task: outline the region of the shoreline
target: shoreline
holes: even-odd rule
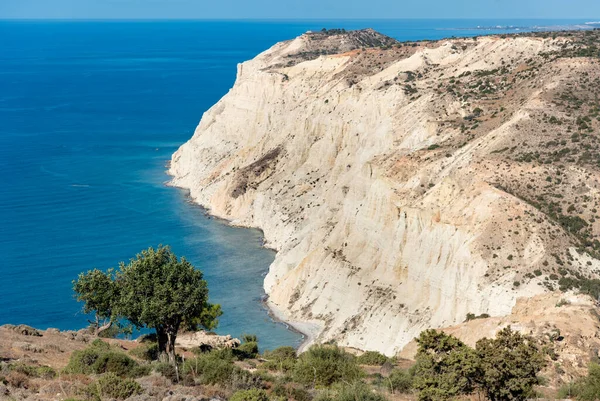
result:
[[[269,314],[273,319],[286,325],[289,330],[296,332],[302,335],[303,339],[302,343],[298,346],[297,351],[301,353],[308,349],[312,345],[313,345],[322,330],[321,325],[315,322],[292,320],[286,320],[286,315],[273,304],[267,298],[264,302]]]
[[[263,286],[263,295],[260,302],[265,309],[268,315],[274,322],[284,324],[287,330],[300,334],[303,340],[297,348],[297,352],[302,352],[312,345],[322,330],[321,325],[315,322],[288,320],[285,314],[269,300],[269,295],[265,292]],[[279,251],[276,248],[267,246],[265,239],[264,232],[260,227],[256,227],[234,224],[228,219],[212,214],[209,207],[197,201],[191,196],[191,192],[188,188],[180,187],[173,184],[172,178],[164,183],[165,186],[181,190],[185,192],[185,197],[188,202],[201,209],[206,218],[218,220],[220,223],[239,228],[256,230],[260,231],[263,240],[261,246],[276,253]],[[170,159],[165,167],[167,168],[166,173],[169,177],[176,177],[170,173]],[[270,269],[270,264],[265,272],[268,273]]]

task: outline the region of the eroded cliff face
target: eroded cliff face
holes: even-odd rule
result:
[[[236,225],[262,228],[268,245],[279,251],[264,282],[270,305],[287,320],[301,325],[302,330],[314,330],[318,341],[335,339],[339,344],[391,354],[398,352],[425,328],[450,326],[464,321],[467,313],[508,316],[518,299],[558,289],[558,277],[595,277],[600,265],[592,256],[600,224],[595,219],[599,196],[597,155],[598,115],[599,64],[591,58],[571,57],[578,45],[569,37],[491,37],[402,44],[370,30],[339,34],[307,34],[277,45],[240,66],[234,88],[204,115],[192,139],[174,153],[170,168],[174,185],[189,189],[193,200]]]

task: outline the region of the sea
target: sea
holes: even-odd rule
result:
[[[217,333],[238,336],[244,333],[257,334],[262,350],[285,345],[298,346],[304,337],[273,319],[264,306],[263,278],[274,258],[274,252],[264,248],[260,230],[235,228],[207,215],[205,210],[191,203],[185,191],[168,186],[167,164],[173,152],[191,136],[204,111],[225,95],[235,80],[236,64],[249,59],[277,42],[323,28],[357,29],[370,27],[402,41],[554,29],[588,29],[600,26],[600,18],[584,20],[326,20],[298,21],[0,21],[0,324],[26,324],[39,328],[79,329],[88,326],[88,318],[73,296],[72,282],[80,273],[93,268],[106,269],[125,262],[149,246],[167,244],[202,270],[209,285],[211,302],[220,303],[224,312]]]

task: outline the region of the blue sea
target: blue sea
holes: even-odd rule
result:
[[[211,301],[221,304],[224,312],[218,332],[231,334],[256,333],[263,349],[301,343],[301,336],[272,320],[261,303],[263,278],[275,254],[263,248],[260,231],[228,227],[224,222],[208,218],[202,209],[190,203],[185,192],[167,186],[166,165],[172,153],[191,136],[203,112],[225,94],[234,82],[237,64],[256,55],[278,41],[290,39],[306,31],[327,28],[373,28],[401,40],[431,39],[567,27],[591,28],[598,18],[585,21],[501,20],[242,21],[120,22],[0,21],[0,323],[27,324],[40,328],[80,329],[88,323],[73,295],[70,282],[86,269],[115,267],[149,246],[168,243],[178,255],[184,256],[203,272],[209,284]]]

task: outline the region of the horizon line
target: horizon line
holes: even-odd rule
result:
[[[0,17],[0,21],[45,21],[68,22],[167,22],[186,21],[190,22],[225,21],[271,22],[330,21],[391,21],[414,20],[492,20],[496,21],[501,20],[557,20],[561,21],[582,20],[586,20],[586,22],[594,22],[600,20],[600,15],[598,18],[590,17],[570,17],[566,18],[554,17],[503,17],[499,18],[489,17],[406,17],[399,18],[393,17],[378,17],[356,18],[340,17],[342,18],[330,17],[291,18],[285,17],[235,18],[189,18],[185,17],[167,18],[141,17],[123,18],[119,17],[97,18],[77,17],[73,18],[51,17]]]

